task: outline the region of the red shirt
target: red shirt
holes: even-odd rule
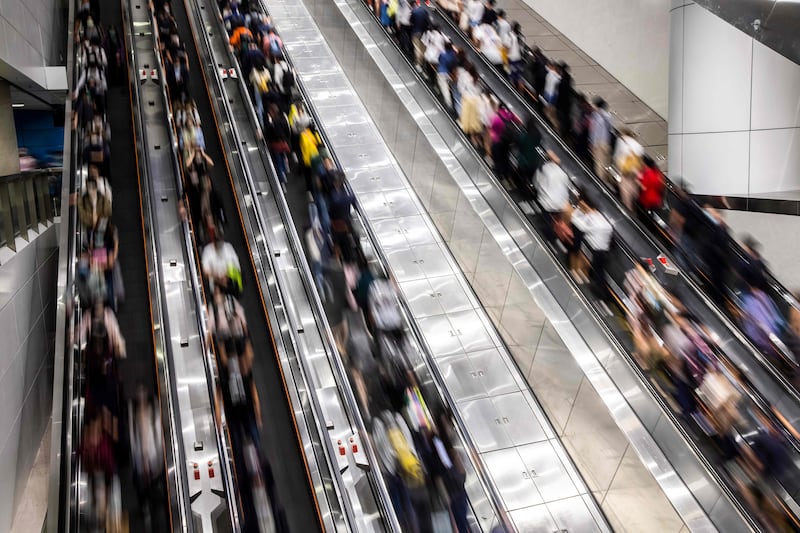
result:
[[[642,208],[646,210],[658,209],[663,206],[664,188],[664,178],[662,174],[657,168],[645,167],[640,176],[641,189],[640,193],[639,202]]]

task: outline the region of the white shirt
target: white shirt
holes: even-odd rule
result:
[[[408,0],[399,0],[396,15],[396,21],[398,25],[402,26],[406,26],[410,25],[410,20],[412,11]]]
[[[467,70],[459,67],[457,82],[457,86],[459,93],[463,96],[476,96],[481,94],[476,81]]]
[[[504,44],[508,51],[507,53],[509,61],[513,62],[522,60],[522,57],[519,40],[519,36],[513,32],[509,32],[507,36],[504,40]]]
[[[584,241],[592,251],[608,251],[610,247],[613,234],[613,229],[611,225],[603,214],[596,210],[585,212],[578,209],[573,212],[571,221],[574,226],[584,234]]]
[[[545,81],[544,91],[545,99],[549,102],[552,98],[557,92],[557,87],[562,77],[554,70],[548,70],[548,72]]]
[[[641,157],[644,155],[644,148],[640,143],[631,137],[625,136],[621,136],[619,140],[616,144],[613,159],[616,166],[620,167],[625,159],[631,154],[635,154],[636,156]]]
[[[481,51],[488,60],[493,64],[497,65],[503,62],[501,51],[502,42],[499,36],[492,26],[487,24],[483,24],[478,27],[477,33],[481,46]]]
[[[482,0],[469,0],[466,7],[468,16],[470,20],[473,25],[480,24],[484,13],[485,7]]]
[[[204,247],[201,260],[203,272],[210,276],[217,277],[224,277],[228,275],[228,270],[229,266],[235,266],[237,270],[241,268],[238,257],[232,245],[225,241],[218,249],[213,242]]]
[[[428,30],[422,37],[422,41],[426,47],[424,55],[424,59],[429,63],[434,65],[438,65],[438,61],[440,54],[444,51],[445,39],[444,35],[440,31]]]
[[[555,162],[549,161],[542,166],[537,172],[536,177],[536,182],[539,195],[539,202],[544,210],[551,213],[563,211],[569,200],[569,178],[564,170]]]
[[[497,32],[504,44],[506,43],[507,39],[511,33],[511,24],[507,20],[498,18],[496,23],[497,27]]]

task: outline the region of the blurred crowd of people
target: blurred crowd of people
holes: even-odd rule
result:
[[[522,94],[529,98],[548,124],[619,198],[626,209],[652,228],[658,216],[664,221],[664,236],[674,245],[680,266],[697,277],[717,304],[734,315],[751,341],[793,378],[800,353],[800,312],[796,306],[776,301],[767,281],[769,276],[756,242],[748,237],[740,247],[731,236],[720,213],[710,205],[694,202],[685,183],[675,184],[671,197],[663,174],[630,129],[616,127],[605,101],[598,97],[591,101],[575,89],[568,64],[549,60],[540,49],[526,46],[520,24],[509,20],[494,0],[437,0],[438,7],[463,32],[476,50]],[[465,51],[457,48],[432,20],[428,4],[417,0],[365,0],[381,23],[408,56],[475,147],[492,166],[497,176],[532,194],[542,214],[544,235],[565,249],[571,274],[580,284],[590,280],[598,295],[612,302],[604,267],[615,236],[612,225],[584,191],[578,190],[556,156],[541,145],[542,137],[533,116],[524,125],[483,83]],[[733,428],[747,410],[740,403],[741,377],[732,369],[724,374],[705,327],[673,298],[648,270],[638,265],[628,274],[628,319],[644,367],[669,378],[668,393],[687,417],[691,417],[724,447],[727,459],[736,459],[751,476],[741,478],[749,498],[757,496],[767,515],[776,503],[774,492],[765,487],[778,467],[760,468],[757,464],[767,452],[777,462],[786,457],[787,440],[778,437],[778,430],[766,416],[749,420],[756,436],[747,443],[733,443]],[[658,319],[650,315],[655,294],[676,305],[668,311],[658,304]],[[724,402],[702,387],[724,387]],[[660,353],[657,365],[647,358]],[[701,378],[708,372],[714,378],[706,382]],[[668,341],[661,337],[664,327]]]
[[[412,366],[415,349],[407,336],[395,284],[367,260],[353,224],[352,215],[355,199],[327,149],[295,86],[294,74],[277,31],[269,17],[255,8],[234,2],[222,2],[220,11],[230,35],[230,44],[238,56],[263,128],[265,138],[281,183],[294,189],[305,188],[307,201],[305,212],[295,214],[309,220],[304,235],[305,250],[324,309],[335,336],[337,346],[349,369],[352,384],[368,425],[369,437],[376,450],[393,505],[404,531],[469,531],[465,487],[466,471],[460,454],[453,445],[452,420],[441,406],[428,406],[430,396],[423,393]]]
[[[153,5],[169,97],[180,153],[186,205],[200,259],[206,296],[208,337],[207,341],[214,349],[218,371],[215,408],[218,427],[226,427],[237,472],[237,480],[242,510],[242,531],[260,533],[287,531],[286,517],[275,493],[271,467],[263,451],[261,440],[262,419],[260,398],[253,374],[254,354],[246,315],[240,300],[244,287],[240,261],[234,246],[225,239],[226,216],[224,206],[210,173],[216,162],[207,154],[203,125],[190,88],[190,63],[184,43],[180,39],[179,28],[168,1],[156,1]]]
[[[82,147],[76,167],[83,177],[76,200],[80,228],[79,253],[75,277],[76,292],[79,298],[77,329],[73,335],[80,347],[83,372],[83,424],[79,448],[80,468],[87,482],[85,517],[88,531],[127,532],[129,511],[134,502],[123,502],[120,470],[130,468],[139,499],[138,504],[148,529],[163,527],[164,521],[159,495],[163,495],[164,468],[159,407],[143,384],[134,391],[123,391],[119,373],[120,360],[126,358],[126,344],[116,317],[125,295],[119,262],[120,244],[113,218],[110,153],[111,128],[106,118],[108,80],[115,84],[123,79],[124,58],[118,30],[113,27],[107,29],[99,24],[99,4],[82,1],[77,12],[76,35],[78,81],[73,97],[76,110],[72,121],[76,142]]]

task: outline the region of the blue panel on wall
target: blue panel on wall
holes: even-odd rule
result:
[[[54,126],[54,116],[52,111],[15,110],[14,115],[18,146],[27,148],[30,154],[40,161],[50,163],[54,157],[57,153],[60,161],[63,150],[64,128]]]

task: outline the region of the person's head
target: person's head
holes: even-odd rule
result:
[[[268,108],[268,112],[270,116],[274,118],[278,116],[279,112],[279,109],[276,103],[271,103]]]
[[[742,239],[742,243],[746,250],[753,255],[758,255],[761,245],[753,236],[749,234],[745,234]]]
[[[90,164],[88,170],[88,176],[93,179],[96,181],[100,176],[99,170],[98,166],[94,164]]]
[[[559,63],[559,71],[563,74],[567,75],[570,71],[570,67],[567,63],[563,61]]]
[[[585,192],[581,194],[579,204],[582,210],[587,212],[596,211],[597,207],[594,201]]]
[[[655,161],[650,155],[645,153],[642,157],[642,162],[645,167],[653,169],[657,168]]]
[[[556,164],[560,164],[560,159],[557,155],[556,153],[551,150],[547,150],[546,154],[549,160],[552,162]]]
[[[520,23],[516,21],[515,20],[512,24],[512,30],[515,34],[520,35],[522,34],[522,28]]]
[[[527,132],[531,133],[535,131],[534,130],[538,129],[538,125],[536,117],[532,114],[527,118],[526,123],[526,128]]]
[[[608,106],[607,102],[602,98],[600,97],[596,97],[593,102],[595,107],[601,110],[607,110]]]
[[[496,12],[498,19],[504,19],[506,14],[505,10],[501,9],[498,9]]]

